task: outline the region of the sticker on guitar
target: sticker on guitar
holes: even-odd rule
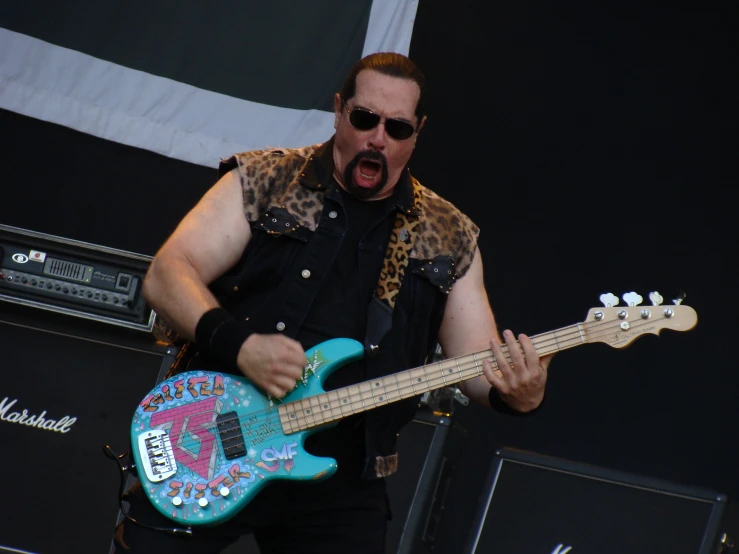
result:
[[[326,378],[342,366],[363,357],[365,349],[358,341],[343,338],[326,341],[309,350],[304,374],[290,393],[277,402],[259,390],[244,377],[204,371],[188,371],[164,380],[137,406],[131,428],[132,452],[146,496],[162,514],[174,521],[191,525],[214,525],[228,520],[246,506],[263,487],[273,480],[316,480],[330,477],[338,469],[335,459],[310,455],[303,446],[307,436],[336,423],[344,417],[482,375],[483,360],[493,357],[489,350],[449,359],[327,392],[322,388]],[[618,307],[619,299],[611,294],[601,296],[604,307],[591,309],[584,322],[532,337],[532,341],[540,356],[588,343],[601,342],[615,348],[623,348],[645,333],[658,334],[663,328],[686,332],[697,324],[697,315],[691,307],[680,305],[682,298],[675,298],[673,306],[660,306],[663,298],[657,293],[650,294],[652,307],[639,307],[643,298],[634,292],[623,296],[626,306]]]

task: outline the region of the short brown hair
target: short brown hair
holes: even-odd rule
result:
[[[402,54],[390,52],[382,52],[368,55],[361,59],[353,66],[344,83],[341,93],[342,98],[346,100],[353,98],[356,93],[356,78],[361,71],[369,69],[391,77],[396,77],[413,81],[419,86],[421,93],[416,107],[415,114],[419,121],[425,114],[423,103],[423,90],[425,82],[425,77],[415,63]]]

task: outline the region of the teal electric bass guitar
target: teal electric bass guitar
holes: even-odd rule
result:
[[[143,489],[151,502],[165,517],[184,525],[216,525],[234,516],[273,480],[313,481],[330,477],[338,469],[335,459],[315,457],[304,450],[303,445],[307,436],[347,416],[482,375],[483,360],[493,356],[489,350],[449,359],[328,392],[323,389],[324,380],[340,367],[363,356],[363,345],[350,339],[333,339],[309,349],[303,377],[285,398],[278,400],[264,394],[243,377],[204,371],[187,371],[160,382],[141,402],[135,412],[131,428],[132,451]],[[533,337],[533,342],[540,356],[588,343],[603,342],[615,348],[624,347],[643,334],[657,334],[664,328],[686,332],[697,323],[697,315],[691,307],[682,305],[645,307],[633,306],[593,308],[584,322]]]

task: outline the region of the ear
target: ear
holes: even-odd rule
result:
[[[340,120],[343,103],[342,99],[339,93],[336,93],[334,97],[334,108],[335,116],[334,125],[334,129],[337,129],[339,118]]]
[[[426,122],[427,118],[427,116],[423,116],[423,117],[418,127],[417,134],[419,134],[421,130],[424,126]]]

